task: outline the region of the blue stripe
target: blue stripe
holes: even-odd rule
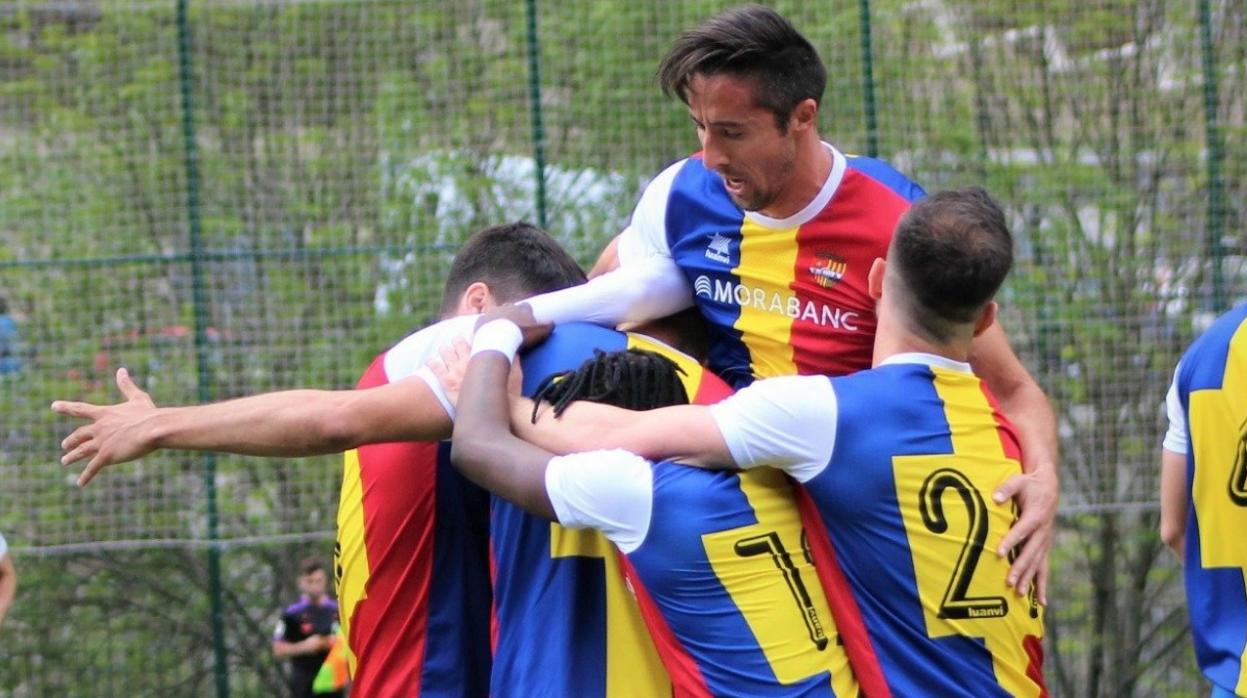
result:
[[[421,675],[421,697],[488,697],[491,660],[490,635],[490,611],[492,600],[488,555],[488,493],[468,481],[453,468],[449,460],[450,442],[441,442],[438,448],[433,537],[433,558],[428,600],[428,618],[425,642],[425,657]]]
[[[847,168],[860,172],[883,185],[907,201],[912,203],[925,196],[925,191],[917,184],[885,162],[874,158],[853,156],[847,158]]]
[[[574,696],[593,698],[604,695],[606,683],[606,583],[604,560],[578,557],[551,558],[550,522],[531,516],[505,500],[493,498],[492,530],[497,578],[495,589],[499,630],[492,681],[493,695]],[[552,373],[575,369],[584,361],[593,357],[593,348],[611,351],[627,347],[627,335],[587,323],[570,323],[556,327],[548,340],[522,356],[524,394],[531,396],[541,382]]]
[[[690,158],[676,175],[672,185],[665,218],[668,244],[672,257],[694,287],[696,305],[707,320],[710,351],[708,362],[712,370],[732,386],[738,388],[753,381],[750,356],[741,334],[735,327],[741,308],[734,302],[715,301],[716,294],[740,284],[740,277],[730,272],[740,264],[741,227],[746,215],[730,198],[719,175],[707,169],[699,158]],[[726,249],[720,247],[721,241],[727,241]]]

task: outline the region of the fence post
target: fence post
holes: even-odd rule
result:
[[[866,125],[867,147],[867,156],[878,157],[878,132],[873,71],[873,48],[871,24],[870,0],[859,0],[859,24],[861,40],[863,90]]]
[[[1220,171],[1223,152],[1220,139],[1217,111],[1218,103],[1218,83],[1212,39],[1212,20],[1209,0],[1200,0],[1199,5],[1201,37],[1205,126],[1206,134],[1206,164],[1208,181],[1207,228],[1207,239],[1212,275],[1213,310],[1219,314],[1227,308],[1227,302],[1223,268],[1224,249],[1222,244],[1224,228],[1223,184]]]
[[[213,393],[212,377],[208,360],[207,329],[208,313],[203,266],[204,262],[200,200],[200,175],[193,106],[193,80],[188,9],[188,0],[177,0],[177,21],[180,89],[189,241],[198,392],[198,400],[202,403],[211,401]],[[216,691],[218,698],[227,698],[229,694],[229,679],[226,649],[222,592],[217,493],[215,485],[216,459],[212,453],[204,453],[201,458],[206,496],[207,535],[209,540],[207,555]]]
[[[527,45],[529,76],[530,109],[534,156],[535,193],[538,223],[543,230],[548,228],[545,183],[544,175],[545,159],[540,77],[540,47],[537,26],[537,11],[536,0],[526,0],[527,26]]]

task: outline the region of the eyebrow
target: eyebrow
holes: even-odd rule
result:
[[[716,120],[705,125],[722,128],[743,128],[747,126],[747,122],[728,120]],[[690,118],[697,126],[703,126],[703,124],[695,117],[690,114]]]

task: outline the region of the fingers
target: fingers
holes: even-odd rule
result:
[[[1019,474],[1010,477],[995,490],[992,495],[993,501],[997,504],[1002,504],[1017,495],[1028,482],[1027,475]]]
[[[1026,541],[1021,547],[1010,568],[1007,579],[1008,585],[1014,588],[1019,595],[1025,594],[1036,579],[1042,567],[1046,564],[1047,550],[1045,536],[1034,536]]]
[[[82,487],[86,486],[108,463],[106,458],[101,454],[97,454],[89,463],[79,476],[77,480],[77,486]]]
[[[70,451],[77,448],[82,444],[89,441],[93,438],[93,425],[89,424],[78,427],[60,443],[62,451]],[[61,462],[67,462],[63,458]]]
[[[1045,554],[1041,559],[1038,573],[1036,576],[1036,587],[1037,597],[1040,604],[1046,606],[1047,602],[1046,594],[1048,581],[1049,567],[1048,556]]]
[[[99,415],[103,407],[83,402],[57,400],[51,404],[51,408],[54,412],[68,416],[93,420]]]
[[[94,456],[98,450],[98,446],[94,440],[88,440],[68,450],[61,458],[60,461],[63,465],[70,465],[86,458]]]
[[[1002,539],[996,550],[998,556],[1003,557],[1025,540],[1032,536],[1045,521],[1045,517],[1034,510],[1023,510],[1020,517]]]

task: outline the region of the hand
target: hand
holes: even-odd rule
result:
[[[997,555],[1004,557],[1021,544],[1012,562],[1007,581],[1020,594],[1024,594],[1034,582],[1039,603],[1047,605],[1046,590],[1049,567],[1048,557],[1053,539],[1059,494],[1059,483],[1055,475],[1046,475],[1038,472],[1012,476],[993,492],[993,499],[998,505],[1013,497],[1019,507],[1021,515],[1003,539],[997,550]]]
[[[471,347],[466,338],[457,337],[449,344],[443,345],[439,350],[440,358],[432,358],[425,364],[434,374],[440,383],[447,398],[452,406],[457,406],[459,394],[463,379],[466,372]]]
[[[77,483],[82,488],[101,470],[108,465],[136,460],[155,449],[144,436],[142,427],[147,419],[154,415],[157,409],[149,395],[135,384],[124,367],[116,372],[116,384],[127,401],[112,405],[96,405],[84,402],[54,401],[50,408],[59,414],[90,420],[88,424],[79,427],[61,442],[62,454],[61,464],[68,465],[90,457],[90,460],[78,478]]]
[[[522,348],[527,348],[540,343],[548,337],[553,327],[551,323],[537,323],[530,307],[526,304],[505,304],[497,307],[483,315],[476,324],[477,329],[492,320],[499,319],[510,320],[520,328],[523,336]]]

